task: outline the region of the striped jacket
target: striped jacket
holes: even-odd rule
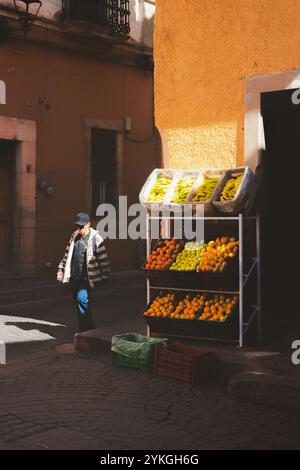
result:
[[[90,227],[90,234],[87,247],[86,256],[88,279],[90,286],[94,288],[94,284],[108,278],[110,270],[110,266],[105,246],[103,240],[98,231]],[[70,280],[71,274],[71,263],[74,247],[74,240],[78,233],[77,229],[72,235],[66,248],[64,256],[59,264],[58,269],[63,271],[63,282],[67,284]]]

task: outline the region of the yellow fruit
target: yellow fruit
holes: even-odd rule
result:
[[[191,242],[187,242],[185,245],[183,250],[177,255],[175,262],[171,265],[170,270],[181,271],[192,271],[196,270],[197,265],[199,264],[204,247],[203,243]]]
[[[220,197],[220,201],[225,202],[223,201],[231,200],[234,198],[237,191],[242,181],[244,175],[241,175],[237,177],[233,177],[228,180],[223,189]]]
[[[148,197],[148,202],[159,202],[163,200],[172,181],[172,179],[167,177],[161,176],[159,177],[158,177],[156,182],[152,188]]]
[[[174,192],[174,194],[171,201],[173,203],[181,204],[185,202],[188,194],[191,188],[196,180],[196,178],[188,177],[184,178],[183,178],[178,182]]]
[[[227,265],[226,259],[234,258],[237,255],[239,242],[233,238],[229,239],[229,237],[222,237],[215,240],[211,240],[206,246],[204,244],[201,254],[199,263],[196,269],[198,271],[203,271],[222,272],[226,269]]]
[[[194,195],[192,199],[193,202],[202,202],[207,201],[211,198],[214,191],[219,181],[219,178],[207,178],[196,190]]]

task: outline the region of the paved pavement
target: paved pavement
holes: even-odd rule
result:
[[[27,306],[23,316],[21,309],[21,316],[11,315],[5,311],[0,315],[0,340],[7,341],[7,362],[9,363],[13,360],[35,351],[48,350],[63,342],[68,342],[73,341],[74,334],[78,331],[77,319],[71,296],[64,303],[52,301],[47,303],[47,308],[33,309],[29,316]],[[124,320],[128,320],[139,317],[144,307],[145,299],[145,290],[140,289],[129,288],[122,292],[105,293],[105,290],[101,296],[93,296],[93,316],[95,321],[96,327],[104,327]],[[145,333],[146,329],[142,320]]]
[[[85,355],[67,347],[54,348],[60,343],[70,341],[77,327],[70,308],[62,312],[52,310],[34,319],[66,325],[62,327],[36,324],[36,328],[56,338],[52,340],[10,344],[8,354],[8,364],[0,367],[0,449],[130,449],[300,449],[300,418],[268,406],[260,405],[233,396],[227,393],[226,387],[212,383],[193,387],[173,380],[143,373],[139,371],[112,367],[110,354],[97,355]],[[105,297],[95,308],[97,326],[119,332],[138,324],[141,331],[145,327],[142,320],[135,321],[144,304],[144,292],[129,293]]]

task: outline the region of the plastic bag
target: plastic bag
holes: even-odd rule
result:
[[[113,352],[113,357],[114,365],[118,366],[129,367],[140,369],[147,371],[151,370],[152,366],[152,347],[157,344],[162,344],[168,342],[167,338],[156,338],[148,337],[132,332],[113,336],[112,339],[111,351]]]

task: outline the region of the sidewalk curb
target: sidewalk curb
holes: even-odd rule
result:
[[[111,346],[111,336],[101,336],[97,335],[97,330],[92,330],[85,333],[77,333],[74,337],[74,341],[75,351],[86,353],[105,353],[110,352]]]
[[[261,372],[250,371],[237,374],[230,379],[227,389],[233,395],[241,398],[245,398],[254,402],[274,407],[300,416],[300,380],[289,377],[274,374],[270,371]]]
[[[75,350],[79,352],[86,353],[110,353],[111,349],[111,345],[112,335],[119,334],[131,331],[145,335],[146,333],[146,328],[141,320],[139,324],[136,319],[130,321],[120,322],[104,327],[89,331],[76,333],[74,337],[74,342]]]

